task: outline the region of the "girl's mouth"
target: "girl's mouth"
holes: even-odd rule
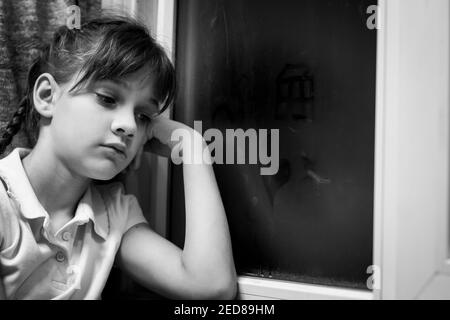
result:
[[[102,145],[103,149],[107,151],[109,155],[113,155],[115,157],[121,157],[124,161],[127,157],[126,153],[120,148],[115,145]]]

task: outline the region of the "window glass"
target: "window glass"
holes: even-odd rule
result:
[[[261,162],[250,164],[247,147],[246,164],[215,164],[214,168],[229,221],[237,270],[241,274],[319,284],[366,289],[367,269],[372,263],[376,56],[376,33],[372,8],[376,0],[252,0],[232,1],[210,0],[184,0],[178,2],[177,16],[176,64],[179,87],[174,113],[176,119],[193,126],[195,120],[202,120],[202,130],[218,128],[225,134],[226,129],[268,129],[268,150],[271,146],[270,129],[279,129],[279,161],[277,174],[261,176]],[[171,211],[171,239],[182,246],[184,238],[183,226],[184,205],[181,168],[173,165]],[[224,140],[224,146],[232,142]]]

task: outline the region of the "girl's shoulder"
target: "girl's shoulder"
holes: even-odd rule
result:
[[[90,185],[92,186],[98,190],[102,192],[108,193],[112,192],[116,192],[120,190],[123,190],[124,192],[124,185],[122,182],[116,181],[106,183],[102,182],[95,181]]]
[[[2,252],[6,245],[9,241],[6,239],[11,239],[13,234],[17,231],[18,219],[16,209],[14,205],[13,207],[12,201],[8,193],[8,186],[5,181],[0,174],[0,252]]]
[[[135,195],[126,193],[126,192],[123,182],[113,182],[106,184],[94,184],[93,193],[94,198],[96,191],[103,198],[110,221],[114,221],[119,222],[121,232],[124,233],[135,224],[142,223],[147,223],[147,221],[143,214],[141,207]]]
[[[122,213],[126,211],[130,210],[130,207],[138,205],[135,195],[127,193],[124,184],[121,182],[114,181],[116,182],[106,183],[108,184],[100,183],[102,184],[94,183],[93,186],[93,192],[98,192],[103,199],[107,207],[118,213]]]
[[[10,197],[9,189],[8,185],[5,180],[0,173],[0,220],[3,216],[7,216],[11,214],[15,210]]]

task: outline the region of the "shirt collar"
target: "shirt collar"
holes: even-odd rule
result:
[[[90,219],[93,223],[95,232],[105,240],[109,233],[109,220],[105,204],[103,199],[97,189],[92,185],[90,185],[81,199],[78,205],[73,221],[87,222]]]
[[[23,148],[16,148],[7,156],[0,160],[0,173],[4,179],[8,186],[8,193],[17,203],[23,216],[29,220],[41,218],[43,227],[47,229],[49,225],[49,215],[37,198],[26,174],[21,160],[30,153],[31,149]],[[74,217],[69,223],[76,223],[80,224],[87,223],[90,219],[93,223],[95,232],[105,240],[109,232],[109,221],[105,204],[101,196],[95,187],[90,185],[85,192],[79,202]]]

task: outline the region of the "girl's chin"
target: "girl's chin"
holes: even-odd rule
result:
[[[98,170],[94,170],[90,175],[90,178],[96,180],[101,180],[105,181],[110,180],[122,173],[124,172],[124,169],[116,168],[108,168],[106,171],[104,167]]]

